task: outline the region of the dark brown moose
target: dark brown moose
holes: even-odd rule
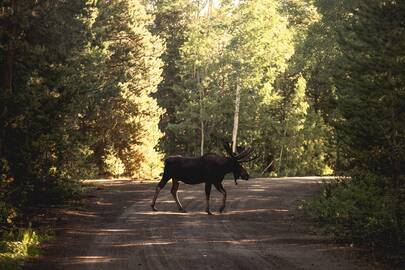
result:
[[[226,205],[226,197],[227,195],[222,183],[226,174],[232,172],[236,183],[236,179],[241,178],[245,180],[249,180],[249,175],[246,170],[242,167],[240,163],[250,161],[254,159],[250,157],[253,151],[252,147],[245,150],[238,154],[233,153],[229,143],[224,143],[224,147],[229,157],[225,157],[214,153],[208,153],[200,157],[192,158],[177,156],[171,156],[166,159],[165,162],[163,175],[161,181],[157,184],[156,189],[151,206],[154,211],[158,211],[155,206],[158,195],[160,191],[171,178],[172,180],[172,185],[171,192],[180,212],[186,212],[179,200],[177,193],[180,181],[192,185],[205,183],[206,203],[206,212],[211,215],[209,204],[210,195],[212,184],[223,196],[222,206],[220,208],[220,212],[222,213]]]

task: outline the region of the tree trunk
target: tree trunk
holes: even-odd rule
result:
[[[202,156],[204,153],[204,140],[205,136],[204,131],[204,121],[203,116],[204,118],[203,101],[203,90],[200,84],[200,72],[201,71],[197,70],[197,84],[199,89],[200,101],[200,127],[201,131],[200,144],[200,155]]]
[[[237,141],[237,137],[239,118],[240,98],[240,91],[239,82],[237,82],[236,87],[235,103],[234,120],[233,124],[232,141],[233,142],[232,146],[232,150],[235,154],[236,152]]]
[[[208,0],[207,7],[208,8],[207,13],[208,19],[210,19],[212,10],[212,0]]]
[[[10,30],[8,34],[8,39],[6,42],[6,49],[3,56],[3,61],[1,64],[1,74],[0,91],[2,91],[1,95],[4,103],[2,106],[0,113],[0,119],[3,120],[0,124],[1,133],[0,134],[0,156],[4,155],[5,149],[5,142],[6,130],[4,124],[4,120],[7,116],[7,100],[11,97],[12,93],[13,70],[14,54],[14,38],[16,35],[16,27],[14,23],[10,22],[8,26]],[[11,9],[14,14],[10,16],[15,16],[16,10],[16,1],[11,1]]]
[[[282,162],[283,155],[284,145],[285,142],[284,141],[286,137],[287,129],[287,124],[285,121],[285,127],[284,131],[283,140],[281,147],[279,158],[279,165],[278,174],[282,173],[281,172],[282,166],[283,163]]]
[[[12,85],[13,69],[13,65],[14,51],[12,43],[11,38],[7,46],[7,49],[4,54],[4,62],[2,65],[2,79],[1,88],[3,89],[5,96],[9,96],[12,92]]]
[[[401,145],[398,141],[399,132],[396,127],[397,127],[399,122],[395,108],[394,99],[395,101],[395,96],[391,98],[391,125],[392,133],[390,137],[391,151],[391,164],[392,168],[391,185],[393,199],[395,231],[395,240],[396,250],[401,250],[402,236],[402,222],[401,207],[402,197],[401,193],[403,184],[401,182],[401,158],[400,153],[401,149]]]

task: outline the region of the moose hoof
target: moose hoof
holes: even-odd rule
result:
[[[158,211],[158,209],[153,205],[151,205],[152,210],[154,211]]]
[[[225,208],[226,207],[221,207],[219,210],[220,213],[223,213]]]
[[[206,210],[207,214],[209,215],[213,215],[211,211],[210,210]]]

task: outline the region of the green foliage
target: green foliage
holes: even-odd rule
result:
[[[337,168],[352,178],[339,184],[332,188],[327,188],[324,196],[312,203],[312,212],[329,225],[330,230],[339,236],[348,235],[353,241],[383,248],[389,256],[404,260],[403,248],[404,244],[404,171],[405,151],[403,140],[405,136],[404,123],[405,78],[400,71],[405,68],[402,53],[405,48],[404,26],[401,22],[405,19],[405,4],[400,1],[337,1],[333,7],[320,0],[320,7],[325,17],[321,26],[333,30],[335,42],[328,50],[333,57],[327,67],[321,67],[328,75],[328,88],[334,93],[329,95],[329,105],[318,103],[324,109],[326,121],[333,125],[337,148],[336,156]],[[337,25],[327,21],[329,17],[336,19],[330,12],[338,10],[343,19]]]
[[[161,58],[163,62],[162,79],[158,86],[157,92],[152,95],[156,98],[160,107],[164,108],[164,112],[159,122],[159,126],[164,132],[164,136],[160,141],[161,147],[164,152],[170,154],[174,153],[178,150],[174,141],[176,138],[168,126],[175,122],[175,110],[181,95],[174,89],[181,79],[180,74],[180,68],[177,64],[180,60],[181,48],[186,40],[186,34],[189,30],[192,20],[192,14],[194,7],[190,1],[186,0],[159,0],[153,2],[153,9],[152,13],[154,17],[154,22],[151,27],[151,32],[161,38],[165,46],[165,49],[162,54]]]
[[[144,6],[138,1],[80,1],[76,2],[56,1],[17,1],[11,0],[0,3],[0,67],[1,73],[0,90],[0,225],[11,226],[14,220],[24,221],[23,214],[28,208],[62,202],[81,191],[80,179],[91,177],[108,172],[114,175],[127,175],[152,178],[157,176],[162,156],[154,149],[161,135],[157,126],[162,112],[151,94],[155,92],[160,79],[162,62],[158,59],[163,50],[161,41],[148,30],[152,22],[152,17],[146,13]]]
[[[194,15],[194,21],[189,23],[184,34],[188,38],[181,44],[180,55],[174,61],[181,76],[171,90],[176,102],[165,112],[171,120],[167,125],[163,142],[169,154],[199,155],[200,151],[201,137],[202,128],[204,132],[204,147],[206,152],[222,150],[221,143],[223,139],[229,140],[233,122],[234,105],[236,82],[241,88],[241,111],[239,117],[240,126],[238,139],[241,144],[253,145],[262,156],[260,164],[252,167],[259,172],[268,164],[263,164],[267,156],[272,155],[276,157],[277,175],[322,174],[326,169],[324,140],[327,134],[325,127],[317,113],[308,108],[310,104],[306,97],[306,80],[301,76],[294,75],[291,79],[284,75],[289,64],[288,60],[294,53],[293,45],[303,37],[305,27],[316,19],[316,12],[311,4],[285,3],[281,6],[275,1],[264,1],[258,2],[250,1],[237,6],[223,1],[219,6],[201,10],[200,15]],[[295,30],[288,20],[290,13],[303,11],[302,20],[294,22]],[[317,162],[311,156],[315,150]],[[317,149],[312,151],[306,149]]]
[[[336,123],[336,129],[340,132],[343,142],[344,155],[348,167],[355,168],[355,170],[366,171],[379,177],[380,185],[383,190],[382,196],[389,196],[393,203],[388,205],[393,214],[391,218],[394,225],[389,228],[396,237],[389,239],[389,243],[400,248],[403,244],[402,226],[403,222],[402,204],[404,197],[404,178],[405,170],[401,165],[405,160],[405,150],[403,142],[405,131],[404,125],[405,121],[405,77],[398,71],[405,68],[405,63],[400,55],[405,48],[405,38],[404,25],[400,23],[405,17],[405,6],[404,2],[379,1],[358,1],[357,11],[348,19],[346,35],[339,40],[343,53],[340,59],[342,64],[335,76],[338,100],[338,108],[341,118]]]
[[[384,182],[388,180],[367,172],[358,173],[352,179],[348,178],[344,178],[335,180],[330,183],[324,183],[325,187],[321,195],[309,202],[306,206],[306,210],[309,215],[319,220],[324,226],[324,230],[328,233],[332,233],[335,237],[358,244],[366,244],[373,248],[385,250],[386,254],[392,258],[398,259],[400,258],[395,256],[402,256],[396,244],[398,235],[396,235],[397,226],[395,221],[396,211],[394,196],[382,187]],[[399,210],[401,215],[405,215],[405,203],[402,202]],[[405,226],[400,227],[401,239],[404,239]]]
[[[94,60],[91,64],[93,80],[98,82],[97,91],[90,107],[84,114],[82,128],[89,128],[92,136],[92,143],[91,147],[94,151],[94,158],[100,166],[100,172],[105,173],[136,175],[140,177],[146,177],[141,168],[151,163],[151,158],[155,163],[159,153],[154,153],[154,147],[160,138],[161,134],[157,127],[162,112],[155,99],[151,97],[160,81],[161,67],[162,63],[158,58],[162,51],[161,41],[147,30],[152,21],[142,5],[136,1],[98,1],[95,7],[95,20],[91,27],[91,32],[94,36],[90,59]],[[110,149],[114,149],[115,162],[111,160],[111,153],[106,153]],[[153,155],[144,155],[145,147]],[[110,164],[105,168],[103,158]],[[113,169],[110,161],[115,164]],[[124,172],[121,171],[124,165]]]
[[[93,160],[93,156],[94,152],[89,145],[85,144],[77,144],[76,147],[69,148],[64,150],[65,156],[64,154],[64,159],[61,165],[60,169],[62,177],[66,179],[74,179],[89,178],[94,177],[97,173],[98,169],[96,165]]]
[[[8,232],[3,232],[0,243],[0,265],[1,269],[8,270],[14,270],[21,269],[24,265],[24,260],[28,257],[38,256],[40,253],[39,245],[43,242],[49,240],[49,236],[44,234],[39,235],[38,233],[29,227],[30,228],[24,229],[19,229]]]
[[[273,160],[272,176],[319,175],[336,173],[348,176],[352,179],[329,185],[325,195],[312,203],[313,214],[332,226],[330,230],[337,235],[350,236],[356,241],[389,248],[403,245],[403,233],[405,106],[404,77],[405,63],[402,55],[405,50],[404,24],[405,4],[401,1],[330,0],[198,1],[174,0],[61,1],[5,0],[0,5],[0,225],[11,227],[24,211],[35,205],[61,202],[80,191],[79,179],[107,174],[152,179],[161,174],[163,154],[198,155],[202,152],[222,152],[222,140],[230,140],[236,100],[236,89],[240,89],[238,144],[253,146],[261,156],[248,170],[257,174]],[[381,236],[389,234],[389,241],[383,243]],[[156,146],[160,140],[161,153]]]
[[[74,180],[66,176],[62,170],[68,159],[68,149],[76,149],[78,142],[77,131],[71,120],[77,115],[77,110],[73,105],[73,98],[78,96],[75,87],[68,87],[65,78],[71,76],[70,70],[65,65],[79,66],[79,61],[73,61],[76,53],[82,48],[86,29],[83,25],[83,18],[87,13],[85,3],[68,4],[61,1],[47,1],[39,3],[35,1],[6,1],[2,3],[3,9],[11,11],[0,17],[3,23],[0,32],[2,39],[0,48],[2,75],[1,93],[0,142],[0,155],[7,165],[7,170],[2,169],[2,181],[6,180],[5,192],[2,199],[9,205],[22,209],[38,203],[55,202],[71,194]]]
[[[7,176],[9,169],[7,160],[3,159],[0,159],[0,224],[5,224],[8,222],[10,214],[10,206],[7,204],[6,199],[6,187],[8,183],[8,176]]]
[[[181,67],[185,67],[184,62],[200,54],[199,47],[207,51],[207,60],[199,60],[198,65],[202,66],[202,72],[197,72],[203,83],[196,85],[196,77],[190,89],[202,89],[203,96],[202,103],[191,102],[200,99],[199,92],[190,90],[191,95],[184,99],[185,104],[178,107],[179,123],[169,127],[176,128],[181,137],[195,138],[200,132],[197,121],[203,117],[208,151],[213,151],[221,147],[221,139],[229,139],[232,126],[236,81],[242,89],[241,100],[241,112],[239,116],[239,143],[254,146],[263,157],[251,168],[260,172],[266,166],[265,161],[271,154],[275,160],[275,175],[292,175],[323,174],[327,169],[325,154],[326,149],[325,142],[328,135],[327,128],[317,112],[310,108],[311,102],[306,96],[307,83],[305,78],[297,72],[299,57],[294,51],[293,46],[298,43],[305,37],[304,28],[316,18],[310,4],[305,4],[293,10],[305,9],[309,20],[303,20],[299,26],[288,21],[289,14],[274,1],[248,2],[236,7],[225,5],[211,14],[209,19],[201,18],[204,30],[194,30],[199,38],[194,41],[194,35],[186,42]],[[197,141],[179,140],[180,144],[187,143],[189,149],[192,144],[197,149]],[[195,70],[195,62],[190,62],[187,74]],[[193,133],[187,133],[190,126],[194,126]],[[203,106],[203,114],[197,112]],[[209,40],[212,44],[206,45]]]
[[[118,177],[123,174],[125,170],[125,166],[124,164],[118,156],[117,158],[117,153],[114,149],[110,148],[105,151],[106,152],[104,156],[103,155],[104,170],[105,172],[114,176]]]

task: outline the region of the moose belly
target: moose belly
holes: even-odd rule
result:
[[[186,184],[192,184],[190,185],[199,184],[205,182],[204,179],[203,174],[197,169],[193,170],[187,169],[189,170],[184,169],[182,170],[180,170],[175,173],[173,178]]]
[[[180,179],[178,180],[186,184],[192,184],[190,185],[200,184],[206,182],[202,179]]]
[[[204,182],[204,175],[205,169],[203,160],[200,158],[187,158],[181,157],[175,156],[177,157],[169,157],[166,161],[165,167],[165,171],[169,177],[187,184],[199,184]]]

